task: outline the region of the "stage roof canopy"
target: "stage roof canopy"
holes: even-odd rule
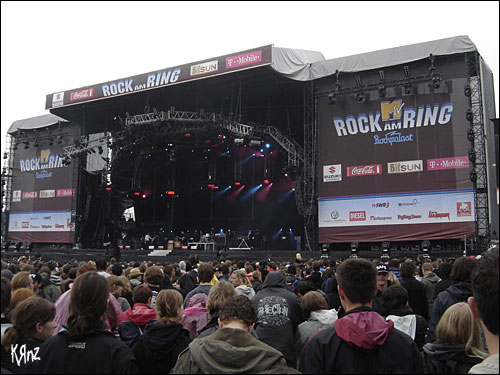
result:
[[[13,122],[8,130],[8,134],[12,134],[17,132],[19,130],[30,130],[43,128],[63,122],[65,123],[69,121],[50,113],[43,115],[25,119],[17,120]]]

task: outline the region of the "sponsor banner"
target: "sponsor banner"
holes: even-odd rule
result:
[[[34,192],[23,192],[22,197],[23,201],[25,199],[34,199],[38,198],[38,192],[36,191]]]
[[[335,165],[329,165],[323,166],[323,182],[330,182],[341,181],[342,179],[342,168],[341,164],[337,164]]]
[[[74,195],[76,190],[77,189],[72,188],[68,188],[70,189],[57,189],[56,192],[56,197],[70,197]]]
[[[469,168],[469,159],[466,155],[462,157],[440,158],[436,159],[427,159],[427,170],[441,170],[452,169],[465,168]]]
[[[89,89],[85,89],[71,92],[70,95],[70,100],[71,102],[83,100],[92,98],[93,96],[94,89],[92,88],[87,88]]]
[[[352,199],[320,199],[319,204],[319,227],[327,227],[362,226],[385,225],[418,224],[445,223],[454,223],[474,221],[475,215],[473,207],[474,195],[472,191],[460,192],[433,193],[411,196],[394,195],[381,197],[363,197]]]
[[[423,170],[422,160],[413,160],[411,161],[391,162],[387,164],[388,169],[387,172],[389,174],[410,173],[417,172],[422,172]]]
[[[382,174],[382,165],[380,164],[375,164],[373,165],[365,165],[361,166],[347,167],[347,177],[365,176],[370,175],[378,175]]]
[[[205,74],[210,72],[214,72],[218,71],[218,62],[219,61],[215,60],[213,61],[207,62],[191,66],[190,71],[190,75],[193,76]]]
[[[49,190],[40,190],[40,198],[54,198],[55,196],[55,190],[53,189]]]
[[[57,231],[68,232],[71,228],[68,224],[71,220],[71,211],[46,211],[42,212],[11,212],[9,218],[9,232],[28,232],[51,231]]]
[[[262,47],[221,56],[205,61],[201,61],[177,66],[116,80],[71,90],[69,95],[64,95],[64,92],[46,95],[46,109],[63,106],[78,104],[85,102],[154,89],[208,77],[250,68],[272,64],[272,44]]]
[[[12,201],[13,202],[20,202],[21,200],[21,190],[15,190],[14,192],[13,190]]]

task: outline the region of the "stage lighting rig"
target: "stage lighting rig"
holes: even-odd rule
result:
[[[430,68],[429,66],[429,71],[432,83],[434,88],[436,89],[440,87],[441,77],[439,73],[436,73],[436,68],[434,64],[435,58],[431,53],[429,57],[431,64]]]
[[[352,242],[350,246],[351,248],[351,253],[350,258],[358,258],[357,252],[358,250],[359,243],[357,242]]]

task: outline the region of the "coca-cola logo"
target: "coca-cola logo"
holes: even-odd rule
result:
[[[73,92],[70,95],[70,100],[73,101],[89,98],[91,98],[93,95],[93,88],[88,88],[90,89],[86,89]]]
[[[382,174],[382,165],[380,164],[374,164],[376,165],[371,165],[355,166],[347,167],[347,176],[350,177],[360,176],[373,175],[378,175]]]

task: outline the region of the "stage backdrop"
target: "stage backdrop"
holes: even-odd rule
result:
[[[63,146],[57,145],[48,146],[48,141],[40,141],[40,146],[36,149],[31,142],[29,149],[24,149],[23,143],[19,144],[18,148],[15,152],[14,159],[11,212],[10,211],[8,239],[12,241],[67,243],[73,242],[73,234],[71,220],[71,202],[75,191],[72,185],[73,163],[69,166],[63,166],[61,158],[58,154],[63,154]]]
[[[469,106],[462,90],[466,83],[465,79],[454,79],[442,83],[440,90],[432,90],[426,82],[419,85],[418,94],[406,95],[395,89],[387,92],[387,97],[379,98],[377,90],[370,94],[365,102],[360,103],[351,95],[338,95],[335,104],[329,104],[327,97],[318,98],[319,140],[319,231],[321,243],[328,242],[427,240],[449,238],[460,238],[474,233],[475,227],[474,197],[473,186],[469,178],[471,166],[468,156],[470,144],[467,138],[468,123],[465,118],[465,111]]]

